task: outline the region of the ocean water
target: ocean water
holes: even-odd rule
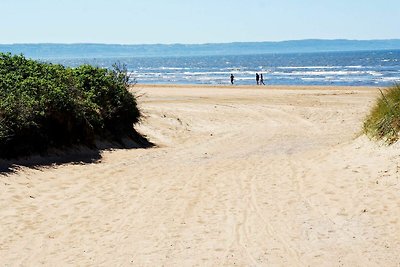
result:
[[[255,84],[255,73],[263,73],[265,83],[271,85],[339,85],[362,86],[388,86],[400,81],[400,50],[388,51],[337,52],[311,53],[275,54],[229,56],[210,56],[139,58],[135,57],[97,58],[77,58],[45,60],[70,66],[77,66],[83,64],[91,64],[101,67],[110,68],[115,63],[125,64],[135,80],[139,84],[230,84],[230,74],[235,75],[235,84],[242,85]]]

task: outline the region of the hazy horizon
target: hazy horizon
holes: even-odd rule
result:
[[[400,38],[376,39],[353,39],[337,38],[333,39],[311,38],[305,39],[290,39],[284,40],[262,41],[243,41],[221,42],[217,42],[195,43],[147,43],[112,43],[81,42],[43,42],[9,43],[0,43],[0,45],[48,45],[46,44],[53,45],[113,45],[130,46],[161,45],[198,45],[221,44],[229,44],[252,43],[279,43],[290,42],[313,41],[355,41],[353,42],[362,41],[400,41]]]

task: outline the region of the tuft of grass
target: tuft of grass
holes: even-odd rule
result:
[[[378,98],[377,102],[367,117],[364,122],[364,132],[371,138],[377,140],[383,140],[388,144],[392,144],[396,142],[399,138],[400,126],[400,84],[396,84],[384,90],[385,91],[380,90],[381,94],[380,98]]]

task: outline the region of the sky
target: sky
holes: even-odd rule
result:
[[[400,39],[400,0],[60,0],[59,0],[0,0],[0,44],[23,43],[101,43],[126,44],[217,43],[273,41],[309,39]]]

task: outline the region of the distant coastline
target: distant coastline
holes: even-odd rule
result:
[[[400,39],[374,40],[350,40],[342,39],[334,40],[309,39],[305,40],[299,40],[272,42],[245,42],[223,43],[191,44],[150,44],[134,45],[112,44],[81,43],[75,44],[53,44],[49,43],[31,44],[0,44],[0,52],[9,52],[13,54],[23,54],[27,57],[38,59],[69,58],[96,58],[119,57],[170,57],[193,56],[241,55],[295,53],[301,53],[347,51],[364,51],[387,50],[400,50]]]

